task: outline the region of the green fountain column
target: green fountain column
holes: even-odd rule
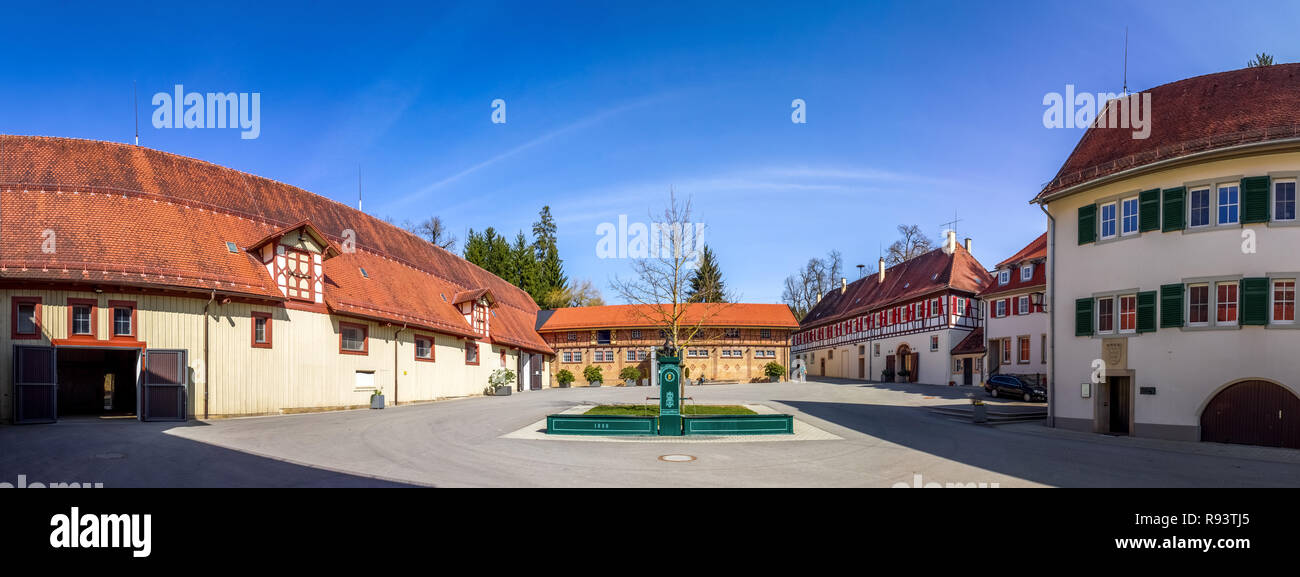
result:
[[[658,380],[660,388],[659,401],[659,424],[658,435],[663,436],[683,436],[681,409],[682,376],[680,366],[680,358],[675,356],[667,357],[661,355],[658,359],[659,369],[659,376]]]

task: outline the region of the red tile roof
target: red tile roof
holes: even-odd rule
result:
[[[651,320],[657,315],[649,305],[609,305],[605,306],[564,308],[551,311],[538,330],[542,332],[605,328],[654,327],[656,323]],[[742,303],[707,305],[699,303],[685,304],[687,308],[683,323],[693,325],[710,314],[704,326],[718,327],[797,328],[799,324],[786,304],[758,304]]]
[[[970,354],[986,353],[986,347],[984,343],[984,330],[982,326],[972,331],[950,351],[952,355]]]
[[[957,245],[952,255],[945,254],[942,249],[937,249],[886,269],[884,283],[878,282],[878,275],[870,275],[848,284],[847,290],[834,289],[820,300],[800,323],[801,329],[807,329],[857,316],[918,298],[925,295],[949,289],[974,295],[991,283],[991,277],[981,264],[961,245]]]
[[[1089,182],[1099,178],[1152,163],[1237,145],[1300,139],[1300,67],[1300,62],[1237,70],[1195,77],[1151,88],[1150,135],[1145,139],[1133,139],[1133,129],[1094,127],[1088,129],[1053,180],[1044,186],[1035,201],[1067,188]]]
[[[354,238],[356,250],[325,261],[326,304],[335,312],[468,337],[475,334],[448,299],[464,290],[490,289],[498,301],[492,325],[492,341],[535,351],[553,352],[533,329],[538,308],[527,293],[476,266],[409,233],[345,205],[292,186],[190,158],[124,144],[63,138],[0,135],[0,228],[5,235],[0,247],[0,278],[42,280],[218,292],[272,300],[285,300],[264,268],[244,250],[260,240],[307,220],[337,247]],[[55,230],[57,251],[48,254],[40,250],[45,229]],[[240,250],[232,254],[224,244],[234,241]],[[368,270],[369,278],[361,277],[360,266]],[[345,240],[345,230],[356,234]]]
[[[1046,268],[1043,264],[1047,257],[1046,242],[1046,233],[1043,234],[1009,258],[999,263],[995,270],[1009,268],[1009,282],[1004,285],[998,285],[995,273],[992,283],[978,294],[982,297],[1001,293],[1022,291],[1027,289],[1042,288],[1046,283]],[[1032,277],[1028,280],[1022,280],[1018,266],[1022,263],[1033,260],[1038,261],[1035,265]]]

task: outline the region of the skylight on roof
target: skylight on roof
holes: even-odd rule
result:
[[[230,253],[234,253],[238,252],[237,245],[233,242],[228,241],[225,243],[227,248]]]
[[[364,267],[359,267],[360,272],[364,279],[365,278],[370,278],[368,274],[368,273]]]
[[[446,302],[447,300],[447,296],[446,298],[445,293],[440,293],[440,295],[443,301]]]

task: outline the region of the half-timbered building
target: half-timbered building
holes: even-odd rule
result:
[[[1013,255],[998,264],[992,272],[993,282],[978,295],[984,303],[987,362],[989,374],[1009,374],[1019,376],[1030,383],[1045,384],[1047,371],[1048,320],[1044,303],[1047,267],[1046,234],[1043,234]]]
[[[808,375],[870,380],[900,381],[945,384],[958,380],[965,369],[952,352],[972,331],[981,326],[980,303],[975,296],[991,282],[988,273],[970,253],[968,238],[965,247],[954,242],[886,269],[882,260],[877,274],[850,283],[841,278],[841,287],[822,297],[802,321],[793,338],[792,353],[806,368]]]

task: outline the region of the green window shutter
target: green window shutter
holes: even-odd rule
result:
[[[1241,317],[1240,325],[1267,325],[1269,316],[1269,279],[1261,276],[1256,278],[1242,278],[1240,285],[1241,289],[1240,296]]]
[[[1094,242],[1096,235],[1096,214],[1097,208],[1095,204],[1080,207],[1078,211],[1078,245]]]
[[[1156,332],[1157,328],[1157,313],[1156,309],[1157,297],[1157,291],[1149,291],[1137,293],[1137,322],[1136,333]]]
[[[1158,188],[1140,192],[1139,217],[1139,230],[1142,232],[1158,230],[1161,228],[1160,207],[1161,209],[1161,192]]]
[[[1170,188],[1163,191],[1163,222],[1162,231],[1166,232],[1182,230],[1185,228],[1185,201],[1186,191],[1184,187]]]
[[[1160,328],[1178,328],[1183,326],[1185,288],[1183,284],[1169,284],[1160,286]]]
[[[1093,332],[1093,299],[1089,298],[1076,300],[1076,336],[1092,336]]]
[[[1241,222],[1246,223],[1267,223],[1270,218],[1270,202],[1269,195],[1270,179],[1267,175],[1258,177],[1249,177],[1241,179],[1240,190],[1242,206],[1241,211]]]

